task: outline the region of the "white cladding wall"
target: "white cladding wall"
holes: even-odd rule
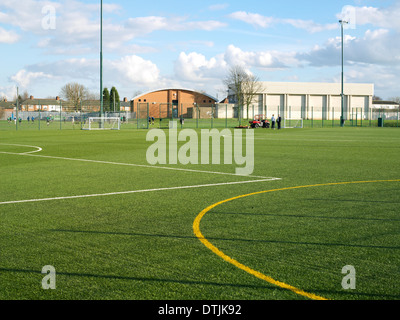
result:
[[[341,84],[335,83],[294,83],[272,82],[262,82],[262,89],[253,103],[258,106],[258,110],[265,110],[264,112],[269,118],[273,114],[280,114],[284,117],[289,118],[305,118],[324,119],[328,120],[333,119],[340,119],[341,113]],[[348,83],[344,85],[344,115],[345,119],[349,119],[356,114],[368,119],[372,105],[372,98],[374,94],[374,84],[360,84]]]

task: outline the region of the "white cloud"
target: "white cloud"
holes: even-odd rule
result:
[[[397,0],[394,5],[384,8],[369,7],[365,6],[361,7],[355,7],[356,21],[357,25],[371,25],[380,28],[386,28],[395,30],[400,31],[400,22],[399,18],[400,14],[400,4]]]
[[[254,27],[267,28],[277,24],[286,24],[291,25],[296,28],[305,30],[311,33],[321,32],[323,31],[337,29],[339,25],[335,24],[319,24],[311,20],[293,19],[285,19],[265,16],[255,13],[250,13],[243,11],[239,11],[233,13],[229,15],[232,19],[238,20],[254,26]]]
[[[295,64],[298,62],[294,57],[294,53],[288,53],[276,51],[262,51],[258,52],[254,51],[245,51],[233,45],[229,45],[226,51],[224,56],[225,60],[230,66],[239,65],[247,69],[254,68],[266,68],[271,69],[280,68],[284,68],[288,66],[288,64]]]
[[[228,3],[220,3],[222,4],[217,4],[211,5],[207,8],[211,11],[218,11],[226,9],[230,6],[229,5]]]
[[[60,4],[55,2],[48,1],[26,0],[22,0],[18,1],[18,5],[13,1],[7,0],[9,1],[2,1],[1,6],[5,8],[5,12],[0,12],[0,16],[2,24],[7,24],[20,29],[23,31],[31,32],[37,34],[43,34],[44,30],[42,26],[42,21],[45,16],[42,12],[42,9],[47,6],[53,7],[57,10],[60,6]]]
[[[400,43],[395,39],[400,39],[400,34],[392,32],[386,29],[379,29],[375,30],[367,30],[362,38],[346,35],[344,39],[345,47],[344,51],[346,63],[358,64],[397,65],[400,61]],[[330,38],[323,46],[315,46],[311,51],[304,53],[298,53],[297,58],[308,62],[313,66],[328,66],[339,65],[341,62],[341,37]]]
[[[30,87],[28,86],[34,81],[42,81],[45,79],[51,79],[54,77],[53,76],[49,74],[45,74],[44,72],[29,72],[24,69],[18,71],[15,75],[11,76],[10,80],[16,83],[21,87],[24,88]]]
[[[223,55],[219,55],[208,60],[206,58],[203,54],[198,53],[194,52],[188,54],[181,52],[176,62],[174,67],[175,73],[179,79],[192,82],[205,81],[208,79],[215,79],[220,78],[221,74],[227,69],[227,65],[223,58]]]
[[[194,83],[199,83],[203,84],[209,80],[220,81],[224,79],[230,67],[237,65],[242,66],[250,74],[252,69],[274,69],[287,67],[287,64],[295,65],[299,63],[294,57],[295,53],[286,53],[274,51],[264,51],[260,52],[250,51],[245,51],[240,48],[230,44],[226,49],[224,53],[220,54],[208,59],[201,53],[193,52],[189,53],[181,52],[174,66],[175,74],[178,79]]]
[[[139,84],[148,86],[152,86],[160,82],[160,72],[157,66],[153,62],[146,60],[138,56],[132,55],[130,56],[126,56],[116,61],[111,61],[110,66],[108,72],[117,72],[114,74],[114,78],[122,78],[126,82],[132,85]]]
[[[266,17],[259,14],[254,13],[250,13],[243,11],[239,11],[233,13],[229,15],[232,19],[238,20],[252,25],[256,27],[266,28],[270,26],[275,20],[274,18],[270,17]]]
[[[20,37],[16,32],[12,31],[8,31],[0,27],[0,43],[5,43],[9,44],[14,43],[19,41]]]
[[[79,82],[97,93],[99,81],[99,72],[100,68],[98,59],[90,59],[81,58],[77,59],[69,59],[46,63],[40,63],[27,66],[9,78],[20,87],[25,89],[34,90],[36,83],[40,83],[42,87],[44,80],[52,80],[52,86],[59,86],[51,90],[58,90],[50,94],[56,95],[63,85],[69,82]],[[120,88],[123,87],[133,92],[133,88],[138,87],[159,87],[162,83],[159,69],[153,62],[134,55],[130,55],[114,60],[104,60],[104,76],[103,78],[104,86],[109,86],[114,85]]]
[[[68,54],[72,55],[98,52],[100,34],[99,15],[99,4],[88,4],[76,0],[56,2],[41,0],[20,0],[17,7],[15,1],[3,0],[0,4],[4,10],[0,11],[0,19],[1,23],[18,29],[26,34],[38,36],[37,43],[38,48],[46,49],[46,54]],[[176,32],[195,30],[212,31],[226,26],[226,24],[215,20],[206,20],[192,21],[187,17],[173,16],[175,17],[147,16],[114,21],[110,19],[103,19],[103,40],[104,49],[114,52],[118,52],[132,45],[133,39],[161,30]],[[56,25],[54,29],[43,28],[43,20],[47,17],[41,10],[47,6],[54,8],[56,15],[55,19]],[[20,40],[14,32],[7,32],[0,28],[0,42],[10,42]],[[110,4],[104,4],[103,10],[109,13],[118,12],[123,9],[118,5]],[[142,49],[135,44],[137,51],[149,51],[149,48]]]
[[[14,100],[17,95],[17,93],[16,86],[8,86],[4,87],[0,86],[0,99],[4,99],[5,98],[10,101]]]
[[[199,30],[211,31],[216,29],[221,28],[226,26],[226,24],[218,21],[213,20],[201,21],[187,21],[187,18],[183,17],[175,17],[169,18],[157,16],[150,16],[146,17],[129,18],[125,25],[126,28],[138,35],[147,34],[156,31],[161,30],[176,31]]]
[[[128,29],[132,31],[136,35],[142,34],[146,34],[159,30],[166,29],[168,26],[168,21],[165,17],[155,16],[147,16],[149,17],[145,17],[129,18],[127,22],[126,20],[125,27]]]
[[[104,87],[117,86],[121,96],[130,97],[136,90],[147,91],[167,86],[188,87],[214,92],[215,84],[222,85],[221,79],[225,76],[227,65],[224,59],[224,53],[210,59],[198,53],[181,54],[176,63],[176,74],[163,76],[157,65],[151,61],[135,55],[128,55],[112,60],[104,59],[104,74],[103,83]],[[10,80],[22,89],[27,90],[37,96],[58,95],[62,86],[69,82],[77,82],[82,84],[95,94],[99,89],[99,60],[81,58],[79,59],[69,59],[29,65],[12,76]],[[44,83],[48,84],[43,93],[33,93],[42,90]]]
[[[337,29],[338,27],[337,23],[327,24],[324,25],[316,23],[315,22],[311,20],[291,19],[284,19],[280,21],[282,23],[291,25],[296,28],[305,30],[311,33],[313,33]]]

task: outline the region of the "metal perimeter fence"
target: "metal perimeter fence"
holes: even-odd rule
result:
[[[132,107],[127,111],[107,112],[102,115],[106,117],[119,117],[121,121],[121,130],[134,129],[169,128],[169,121],[176,121],[179,128],[226,128],[245,127],[249,125],[249,121],[256,117],[271,121],[271,117],[280,115],[284,119],[303,119],[303,128],[312,128],[337,127],[341,126],[341,110],[333,108],[328,111],[322,108],[312,107],[301,107],[263,106],[256,105],[240,107],[234,104],[170,104],[164,103],[156,104],[142,103]],[[82,102],[78,107],[65,103],[54,106],[33,105],[20,108],[17,113],[16,108],[10,110],[4,109],[0,110],[0,130],[78,130],[82,129],[86,120],[90,117],[100,117],[99,106],[90,105],[90,102]],[[344,126],[349,127],[400,127],[399,110],[375,109],[370,109],[366,112],[361,108],[354,108],[346,112]]]

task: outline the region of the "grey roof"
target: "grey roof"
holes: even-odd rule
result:
[[[16,106],[16,102],[12,101],[10,102],[6,101],[8,102],[4,101],[0,101],[0,108],[9,109],[14,108]]]
[[[374,103],[372,104],[383,105],[400,105],[399,103],[392,101],[387,101],[377,100],[372,102]]]
[[[28,99],[21,102],[21,105],[59,105],[61,100],[62,103],[65,100],[49,99]]]

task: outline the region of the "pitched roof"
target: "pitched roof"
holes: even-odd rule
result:
[[[61,100],[61,102],[65,102],[64,100],[50,99],[28,99],[21,102],[21,105],[59,105]]]
[[[12,102],[4,101],[0,101],[0,108],[9,109],[14,108],[16,104],[16,102],[10,101]]]
[[[388,101],[377,100],[373,101],[373,104],[376,105],[398,105],[396,106],[400,105],[399,103],[392,101]]]

